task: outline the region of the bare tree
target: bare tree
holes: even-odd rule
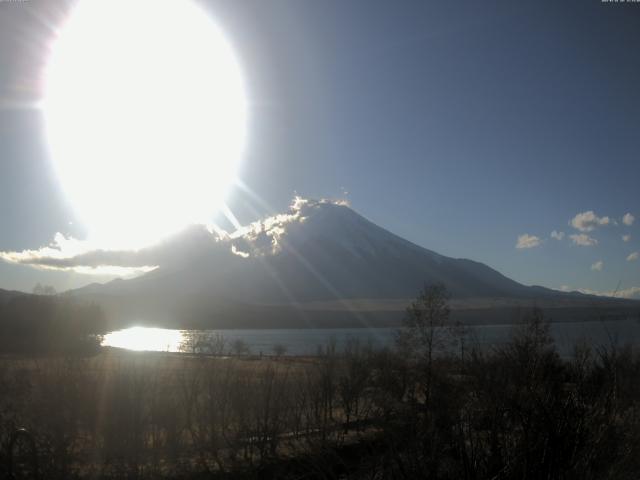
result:
[[[57,293],[56,289],[52,286],[48,285],[43,285],[39,283],[37,283],[34,287],[32,293],[36,295],[38,295],[55,296]]]
[[[180,345],[180,351],[187,353],[203,355],[223,355],[227,342],[223,334],[219,332],[197,331],[188,331],[183,333],[183,339]]]
[[[446,287],[442,284],[435,284],[431,285],[425,285],[415,300],[408,306],[403,323],[404,328],[399,331],[396,338],[396,345],[406,356],[421,365],[420,371],[424,372],[423,385],[424,401],[428,402],[430,398],[433,375],[433,367],[434,355],[438,350],[442,350],[451,339],[449,330],[444,327],[449,326],[450,310],[448,303],[449,297]]]
[[[250,351],[249,347],[246,342],[242,339],[238,338],[232,342],[232,350],[235,355],[240,356],[248,354]]]
[[[276,356],[280,357],[286,354],[287,350],[286,346],[282,344],[275,344],[273,347],[273,351]]]

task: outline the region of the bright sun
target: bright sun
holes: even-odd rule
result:
[[[139,247],[191,223],[207,222],[223,202],[234,179],[245,141],[246,101],[241,74],[229,44],[207,15],[189,0],[80,0],[54,42],[47,67],[44,107],[48,138],[56,170],[64,190],[81,219],[89,228],[90,238],[109,247]]]

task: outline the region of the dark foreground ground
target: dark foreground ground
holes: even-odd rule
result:
[[[594,350],[578,345],[570,361],[559,359],[544,321],[535,316],[515,330],[510,344],[488,352],[475,350],[460,330],[445,338],[422,331],[420,341],[379,352],[353,342],[341,353],[329,345],[316,357],[220,357],[177,354],[135,353],[107,349],[95,356],[61,355],[33,356],[7,355],[0,358],[0,478],[8,478],[10,467],[17,478],[90,479],[130,478],[134,479],[267,478],[316,479],[359,478],[506,479],[632,479],[640,474],[640,357],[630,349],[614,344]],[[443,357],[438,350],[455,342],[457,354]],[[12,433],[21,426],[29,431],[12,445]],[[35,442],[36,456],[31,456],[30,439]]]

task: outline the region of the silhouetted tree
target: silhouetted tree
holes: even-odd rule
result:
[[[227,342],[223,334],[219,332],[195,331],[188,331],[183,333],[183,338],[179,348],[182,352],[201,355],[223,355],[224,353]]]
[[[39,283],[37,283],[33,289],[33,293],[36,295],[45,295],[52,296],[57,294],[57,293],[56,289],[52,286],[48,285],[43,285]]]
[[[282,344],[275,344],[273,347],[273,351],[276,356],[280,357],[286,354],[287,350],[286,346]]]
[[[237,339],[232,342],[232,350],[235,355],[240,356],[248,354],[250,350],[246,342],[242,339]]]
[[[423,383],[423,393],[425,402],[429,401],[431,392],[434,356],[437,351],[442,351],[451,341],[451,332],[444,327],[449,326],[450,310],[448,303],[449,295],[446,287],[442,284],[426,285],[413,302],[408,306],[403,322],[403,327],[398,333],[396,339],[396,345],[407,358],[416,362],[420,371],[424,374]]]

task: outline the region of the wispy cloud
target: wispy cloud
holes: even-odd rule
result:
[[[53,243],[39,249],[32,250],[0,252],[0,260],[16,264],[27,265],[42,269],[65,270],[86,274],[105,274],[125,276],[132,276],[149,271],[160,266],[183,265],[198,258],[215,256],[218,265],[226,262],[241,261],[247,258],[278,254],[283,249],[287,235],[295,234],[298,226],[302,224],[322,206],[327,204],[345,205],[344,201],[323,199],[318,201],[295,197],[288,213],[271,216],[241,228],[230,234],[214,226],[194,225],[156,244],[135,250],[120,250],[100,248],[86,241],[66,237],[56,233]]]
[[[42,269],[63,270],[73,271],[77,273],[90,274],[132,276],[152,270],[158,266],[181,262],[210,245],[214,245],[219,239],[217,233],[202,226],[194,226],[157,244],[136,250],[112,250],[99,248],[87,241],[69,238],[57,233],[52,244],[39,249],[16,252],[0,252],[0,259],[12,263],[31,266]]]
[[[586,234],[573,234],[569,236],[575,245],[582,246],[594,246],[598,244],[597,239],[593,238]]]
[[[591,265],[591,267],[590,267],[592,271],[602,271],[604,264],[605,263],[601,260],[599,260]]]
[[[617,292],[614,292],[616,295],[622,298],[636,299],[640,299],[640,287],[632,287],[630,288],[621,290]]]
[[[541,244],[541,239],[535,235],[531,235],[524,233],[526,234],[519,235],[517,240],[516,247],[518,249],[527,249],[536,247]]]
[[[608,225],[611,221],[609,217],[607,216],[600,217],[590,210],[591,211],[587,211],[579,213],[572,219],[568,222],[572,227],[582,232],[588,232],[593,231],[596,227],[601,226]]]
[[[629,234],[624,234],[626,235],[622,235],[622,238],[623,242],[629,242],[631,239],[631,235]]]
[[[630,226],[634,223],[635,218],[631,213],[627,213],[623,216],[622,221],[625,225]]]
[[[620,298],[627,299],[640,299],[640,287],[632,287],[624,289],[619,290],[605,291],[598,291],[590,289],[582,288],[573,288],[566,285],[562,285],[559,290],[566,292],[579,292],[584,294],[600,296]]]
[[[550,235],[551,237],[552,238],[553,238],[560,241],[565,237],[565,233],[561,231],[559,231],[553,230]]]
[[[28,265],[43,269],[62,270],[72,270],[81,273],[101,275],[110,275],[115,274],[123,276],[131,276],[151,270],[152,266],[141,264],[124,266],[111,262],[104,263],[98,259],[107,255],[104,250],[97,249],[89,242],[66,236],[60,233],[56,233],[53,240],[50,244],[38,249],[29,249],[21,251],[6,251],[0,252],[0,259],[10,263]]]
[[[626,260],[632,262],[630,261],[635,261],[639,259],[640,253],[638,252],[634,252],[627,256]]]

